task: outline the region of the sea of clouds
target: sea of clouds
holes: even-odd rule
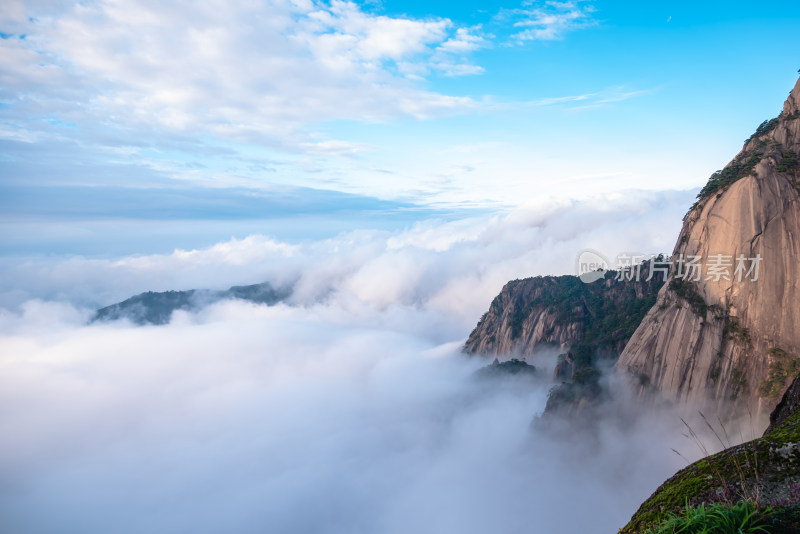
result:
[[[615,532],[663,480],[686,463],[671,448],[692,459],[699,453],[683,435],[677,415],[667,412],[631,415],[622,389],[597,426],[584,432],[550,433],[530,424],[545,406],[556,350],[544,350],[529,361],[544,371],[542,380],[477,380],[473,373],[490,361],[459,352],[468,334],[506,280],[532,275],[572,273],[577,252],[588,246],[612,256],[620,251],[670,252],[691,194],[610,197],[601,202],[529,205],[504,216],[448,221],[424,221],[400,231],[353,230],[329,239],[285,242],[258,235],[226,241],[203,249],[107,259],[72,257],[9,259],[0,264],[0,435],[0,531],[31,533],[200,533]],[[87,325],[92,309],[147,290],[214,288],[264,281],[294,287],[291,299],[271,307],[227,300],[194,312],[176,312],[168,326],[135,327],[127,322]]]

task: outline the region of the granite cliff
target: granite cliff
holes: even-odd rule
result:
[[[565,350],[583,344],[591,345],[596,352],[616,358],[619,354],[645,314],[655,301],[656,294],[664,282],[660,274],[650,277],[648,263],[643,263],[640,277],[618,279],[616,271],[608,271],[603,278],[587,284],[576,276],[542,276],[510,281],[501,290],[468,338],[464,348],[466,353],[499,356],[512,354],[524,356],[531,355],[537,347],[545,345],[555,346]]]
[[[763,123],[730,163],[712,176],[686,217],[673,253],[673,268],[652,309],[647,314],[621,354],[617,367],[632,376],[640,392],[684,405],[703,406],[724,417],[747,412],[766,414],[774,407],[800,367],[800,205],[798,201],[800,138],[800,79],[776,118]]]
[[[591,273],[591,282],[576,276],[540,276],[507,283],[468,338],[464,348],[466,353],[499,356],[529,356],[539,347],[553,346],[565,352],[559,356],[553,378],[557,385],[550,393],[545,414],[574,415],[595,404],[603,393],[598,366],[602,361],[614,362],[646,313],[651,308],[664,281],[663,273],[651,271],[650,262],[644,262],[636,268],[639,276],[613,271]]]

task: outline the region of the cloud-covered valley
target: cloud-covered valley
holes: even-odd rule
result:
[[[354,321],[346,326],[323,310],[296,311],[288,307],[263,308],[230,303],[207,310],[200,318],[177,317],[169,327],[134,328],[120,325],[70,328],[51,320],[49,334],[5,336],[2,366],[3,445],[1,457],[4,530],[31,532],[387,532],[578,531],[591,525],[618,526],[646,491],[679,463],[662,440],[681,441],[678,431],[665,436],[657,425],[612,430],[591,443],[551,441],[531,433],[530,422],[546,400],[547,384],[514,383],[480,384],[471,375],[482,362],[458,355],[458,344],[440,344]],[[568,513],[572,506],[580,506],[586,516]]]
[[[656,252],[670,249],[688,194],[609,198],[592,204],[564,203],[530,206],[499,218],[421,222],[402,231],[353,231],[320,241],[285,242],[261,236],[229,240],[204,249],[111,259],[43,258],[3,261],[4,307],[0,317],[0,490],[0,531],[33,533],[328,532],[336,533],[453,532],[614,532],[663,479],[684,463],[670,448],[695,456],[677,418],[669,413],[629,419],[624,425],[611,408],[596,432],[557,436],[539,431],[530,423],[544,408],[556,351],[544,350],[529,362],[543,369],[540,381],[477,381],[473,373],[488,361],[459,353],[465,337],[505,281],[527,275],[571,272],[576,251],[590,246],[611,254],[625,250]],[[195,312],[175,312],[170,325],[137,327],[125,322],[85,325],[92,307],[125,298],[139,291],[215,287],[261,281],[295,288],[289,301],[268,307],[237,301],[220,302]]]

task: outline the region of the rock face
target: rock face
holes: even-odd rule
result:
[[[793,414],[800,413],[800,378],[796,378],[786,392],[780,402],[770,415],[770,424],[765,433],[765,435],[772,432],[781,425]]]
[[[559,356],[559,358],[553,372],[553,377],[556,382],[563,382],[571,380],[574,374],[575,368],[575,358],[573,353],[569,352]]]
[[[681,278],[674,262],[669,281],[660,291],[655,305],[648,313],[620,356],[617,367],[638,378],[642,393],[651,392],[681,404],[704,405],[725,416],[749,410],[766,414],[773,408],[798,368],[796,359],[800,356],[800,206],[798,195],[800,140],[800,79],[777,118],[762,124],[731,163],[713,176],[686,217],[672,259],[699,256],[702,273],[700,279]],[[727,274],[718,278],[714,273],[715,265]],[[758,265],[757,281],[752,271]]]
[[[565,348],[588,342],[601,352],[616,357],[636,328],[647,310],[651,307],[663,281],[658,273],[648,281],[649,269],[644,266],[639,280],[616,280],[616,272],[610,271],[601,279],[591,283],[585,283],[575,276],[551,276],[530,278],[508,282],[494,300],[469,337],[463,350],[468,353],[490,355],[530,355],[538,346],[547,344]]]

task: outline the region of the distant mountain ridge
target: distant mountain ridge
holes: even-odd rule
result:
[[[240,286],[233,286],[226,290],[211,290],[195,289],[182,291],[146,292],[97,310],[90,322],[102,322],[127,319],[138,325],[152,324],[157,325],[167,324],[170,320],[173,312],[177,310],[194,310],[223,300],[234,299],[269,305],[273,305],[289,297],[292,291],[288,289],[277,289],[268,283]]]

